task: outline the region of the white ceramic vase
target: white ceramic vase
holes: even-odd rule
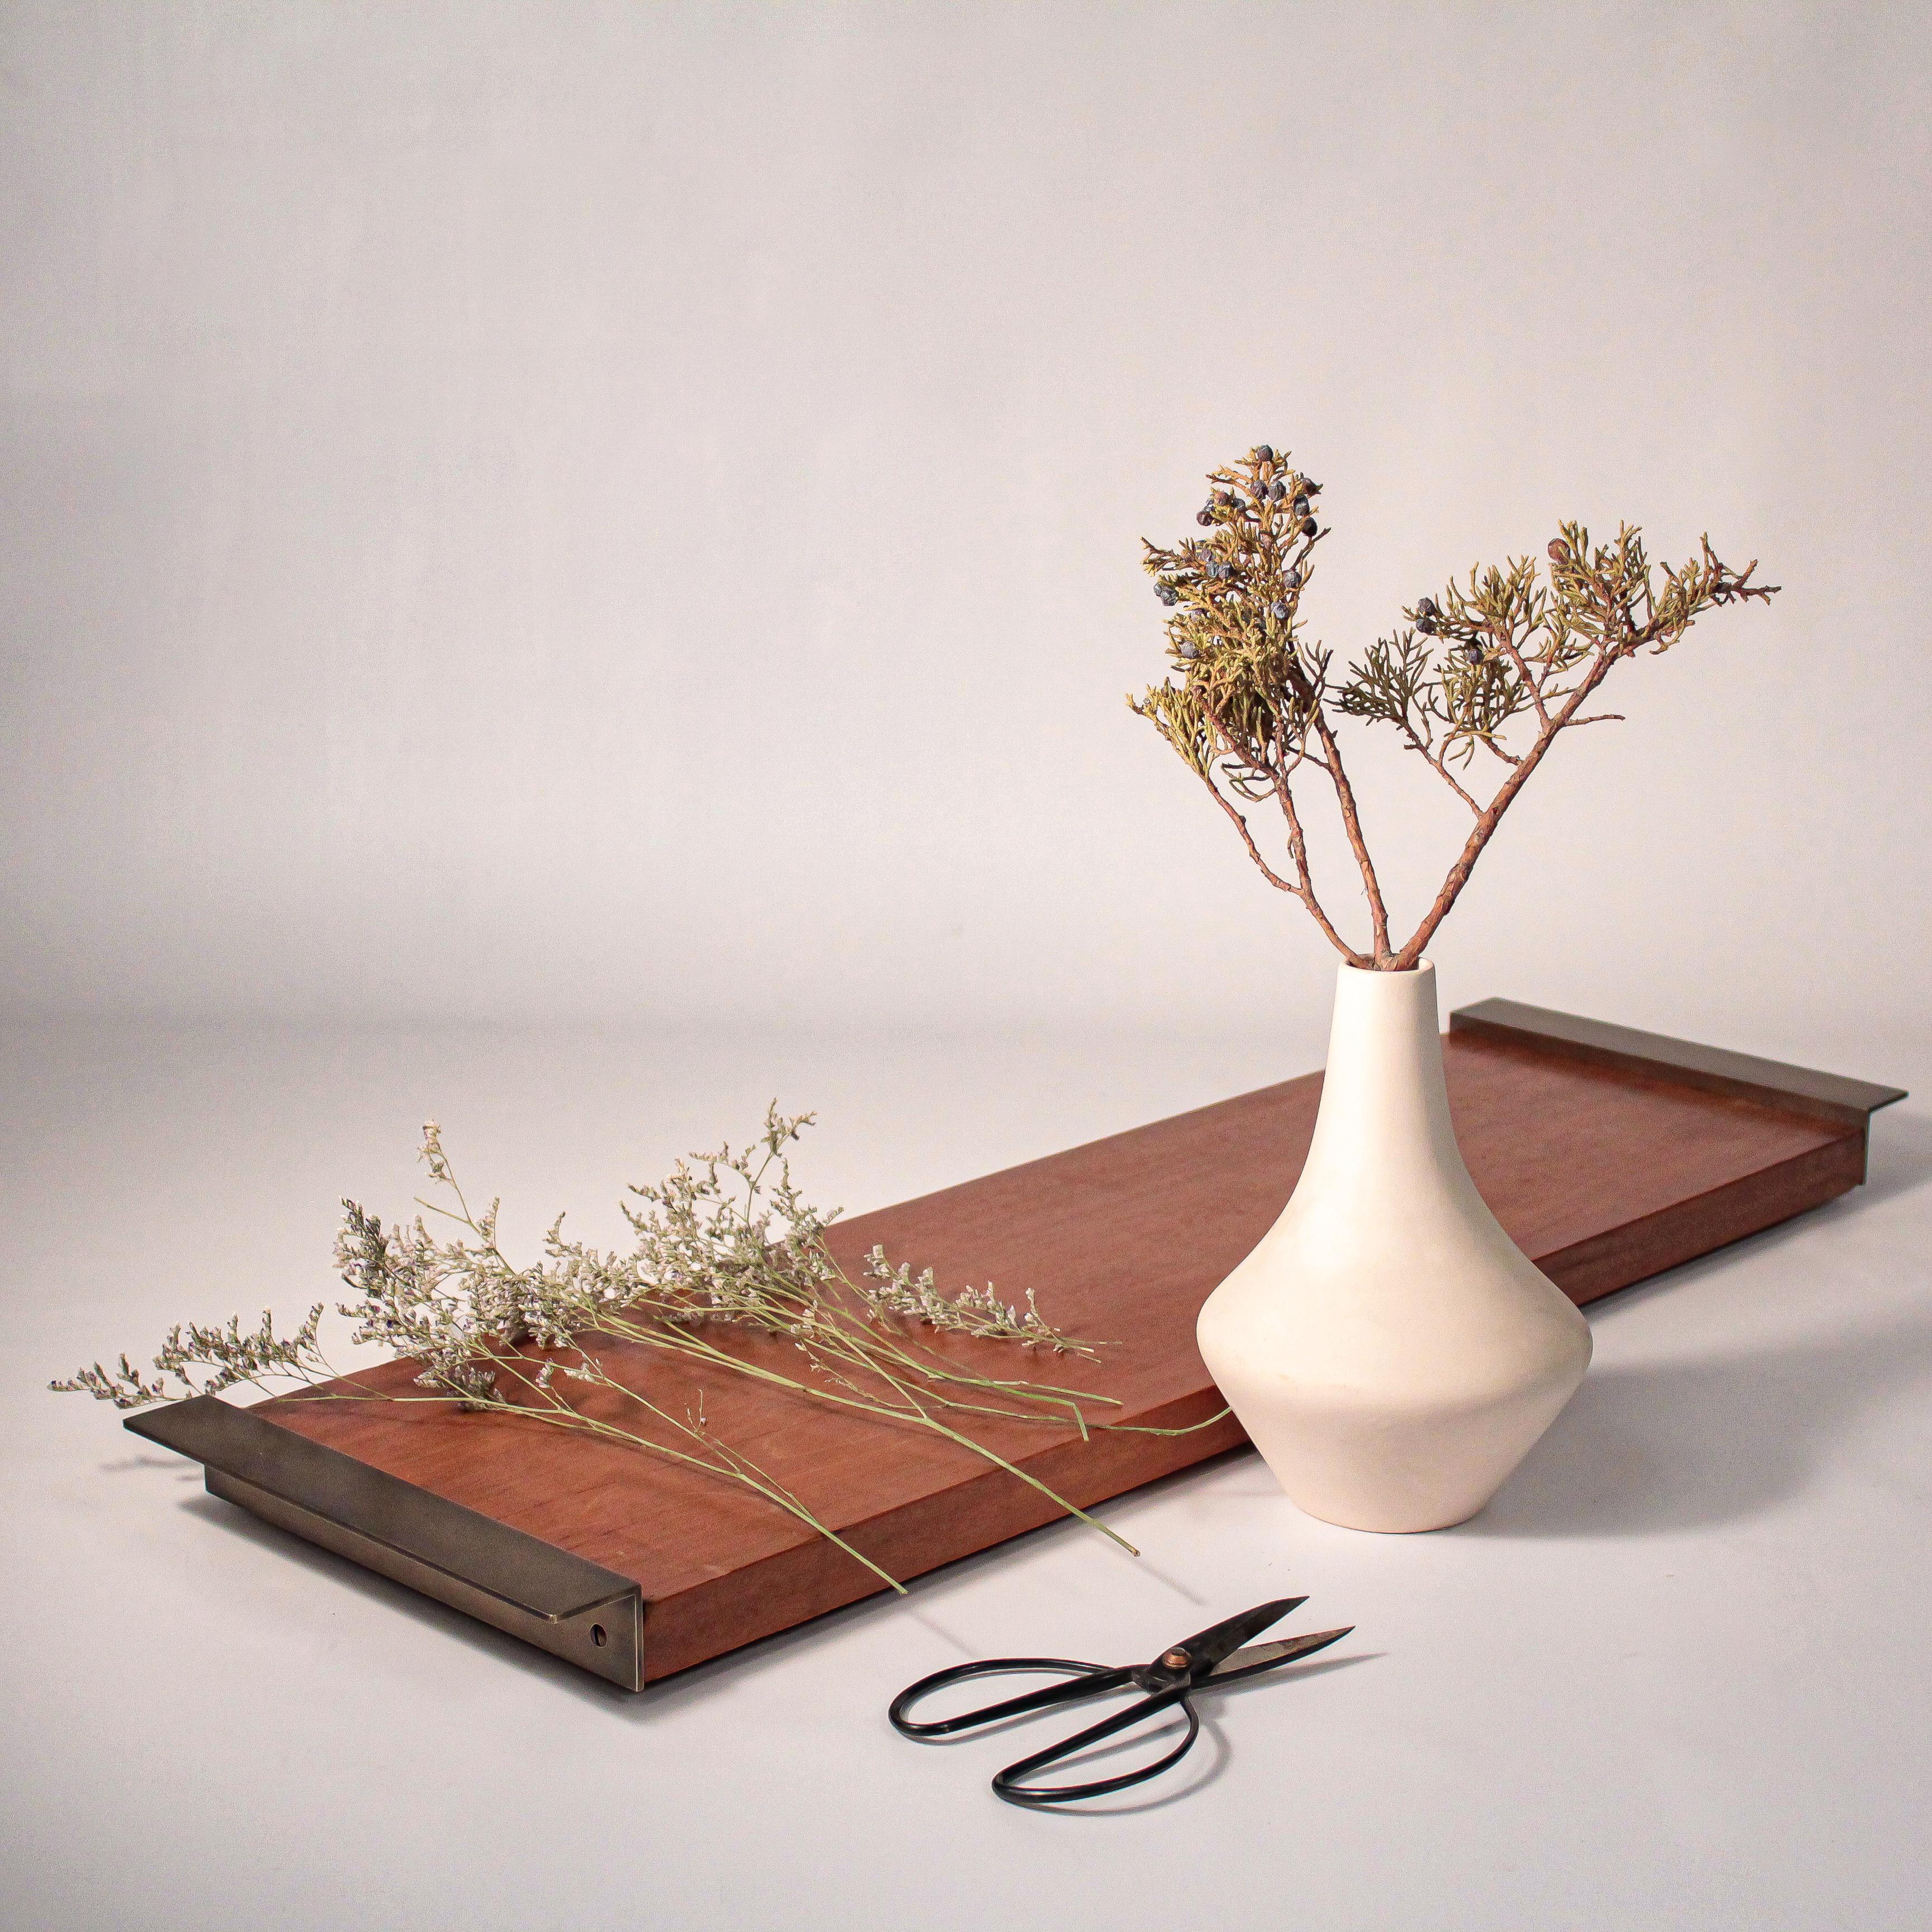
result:
[[[1210,1372],[1284,1490],[1306,1512],[1336,1525],[1381,1532],[1418,1532],[1457,1524],[1482,1508],[1553,1420],[1580,1382],[1591,1356],[1590,1330],[1579,1310],[1512,1244],[1474,1186],[1456,1144],[1446,1096],[1433,968],[1426,962],[1406,973],[1340,968],[1318,1118],[1305,1168],[1286,1210],[1252,1252],[1210,1296],[1198,1320],[1198,1345]]]

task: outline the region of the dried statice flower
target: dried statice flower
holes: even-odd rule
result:
[[[151,1382],[133,1366],[124,1352],[111,1370],[97,1363],[70,1378],[49,1384],[56,1391],[88,1393],[123,1411],[196,1395],[212,1394],[240,1384],[261,1384],[273,1378],[303,1378],[319,1360],[318,1334],[326,1305],[317,1303],[291,1336],[278,1336],[271,1312],[265,1311],[257,1330],[244,1334],[236,1316],[224,1328],[178,1324],[170,1329],[152,1361],[156,1378]],[[166,1385],[170,1376],[181,1386],[172,1390]]]
[[[721,1373],[946,1438],[1003,1468],[1128,1549],[1123,1538],[958,1426],[974,1415],[1090,1427],[1088,1410],[1114,1400],[1040,1382],[983,1376],[923,1346],[904,1325],[1090,1356],[1095,1349],[1054,1329],[1028,1295],[1024,1311],[999,1301],[989,1286],[950,1297],[875,1249],[859,1282],[848,1279],[825,1240],[832,1219],[806,1202],[791,1177],[786,1151],[813,1117],[783,1117],[773,1105],[753,1143],[681,1160],[661,1184],[633,1187],[624,1210],[635,1240],[630,1254],[601,1251],[566,1238],[560,1215],[532,1264],[513,1263],[498,1244],[499,1203],[472,1211],[433,1122],[425,1124],[421,1151],[432,1195],[416,1204],[454,1230],[439,1238],[423,1217],[389,1225],[354,1201],[344,1201],[334,1258],[350,1298],[336,1304],[357,1345],[378,1345],[417,1366],[411,1394],[375,1389],[338,1372],[320,1346],[321,1304],[291,1335],[278,1335],[268,1314],[256,1330],[192,1326],[171,1330],[148,1378],[123,1356],[116,1370],[96,1364],[53,1388],[88,1393],[124,1408],[249,1384],[266,1390],[291,1383],[302,1399],[440,1403],[595,1434],[742,1484],[829,1538],[897,1588],[896,1580],[836,1534],[801,1499],[704,1424],[701,1385],[681,1418],[612,1376],[598,1353],[611,1340],[641,1346],[675,1359],[694,1376]],[[734,1328],[788,1339],[800,1360],[796,1374],[732,1352],[712,1332]],[[636,1427],[590,1415],[568,1400],[559,1380],[622,1397]]]
[[[853,1286],[874,1316],[891,1315],[916,1321],[940,1331],[965,1334],[982,1339],[1015,1341],[1025,1347],[1046,1346],[1058,1353],[1073,1352],[1093,1357],[1097,1352],[1092,1344],[1071,1340],[1052,1328],[1039,1312],[1033,1290],[1027,1291],[1025,1314],[994,1297],[990,1282],[982,1288],[968,1288],[950,1300],[937,1288],[934,1270],[928,1268],[915,1279],[908,1264],[892,1267],[883,1247],[875,1245],[867,1258],[864,1280]]]

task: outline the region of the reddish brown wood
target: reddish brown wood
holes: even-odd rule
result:
[[[1027,1372],[1117,1399],[1120,1421],[1172,1428],[1201,1420],[1221,1406],[1192,1343],[1198,1306],[1279,1213],[1304,1160],[1321,1085],[1311,1075],[838,1224],[833,1246],[850,1268],[875,1243],[951,1288],[990,1280],[1010,1299],[1033,1289],[1051,1320],[1078,1335],[1117,1343],[1100,1363],[1030,1356],[952,1338],[945,1348],[1002,1374]],[[1581,1303],[1827,1200],[1862,1178],[1863,1128],[1477,1033],[1450,1034],[1444,1043],[1456,1132],[1474,1178],[1513,1238]],[[284,1398],[256,1413],[638,1581],[646,1603],[644,1674],[656,1679],[876,1591],[878,1580],[830,1544],[737,1486],[617,1446],[513,1419]],[[1051,1520],[1053,1507],[1013,1478],[925,1432],[854,1418],[731,1378],[710,1378],[701,1392],[713,1428],[792,1489],[830,1524],[902,1580]],[[1115,1495],[1241,1442],[1226,1420],[1190,1436],[1102,1434],[1084,1444],[1070,1428],[994,1423],[975,1432],[1080,1504]],[[680,1412],[698,1393],[686,1372],[634,1347],[611,1352],[613,1371]],[[796,1364],[788,1347],[743,1335],[735,1346]],[[376,1378],[403,1390],[410,1371],[396,1364]]]

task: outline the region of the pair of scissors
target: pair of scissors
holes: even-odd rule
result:
[[[993,1792],[1010,1803],[1037,1807],[1096,1797],[1126,1789],[1155,1777],[1177,1763],[1196,1743],[1200,1724],[1190,1699],[1196,1690],[1218,1688],[1310,1656],[1349,1634],[1353,1626],[1242,1647],[1308,1599],[1299,1597],[1265,1603],[1177,1643],[1147,1666],[1113,1667],[1064,1658],[1005,1658],[977,1661],[935,1672],[908,1687],[893,1700],[888,1714],[893,1727],[907,1738],[930,1742],[1001,1724],[1021,1716],[1130,1686],[1148,1694],[1132,1706],[1000,1771],[991,1780]],[[1152,1762],[1122,1774],[1082,1784],[1040,1785],[1027,1782],[1036,1772],[1130,1729],[1178,1705],[1186,1719],[1186,1732],[1177,1746]],[[1065,1676],[1070,1680],[949,1718],[919,1723],[908,1714],[920,1700],[949,1686],[983,1676],[1050,1673]]]

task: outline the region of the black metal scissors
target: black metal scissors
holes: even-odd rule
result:
[[[1145,1666],[1112,1667],[1070,1659],[1005,1658],[974,1662],[935,1672],[902,1690],[890,1707],[889,1720],[900,1734],[922,1742],[943,1738],[1132,1684],[1150,1694],[1120,1712],[1000,1771],[991,1781],[995,1794],[1016,1804],[1041,1806],[1103,1796],[1149,1780],[1180,1761],[1198,1737],[1199,1721],[1190,1698],[1196,1690],[1216,1688],[1307,1657],[1349,1634],[1353,1626],[1240,1648],[1253,1637],[1307,1600],[1299,1597],[1266,1603],[1185,1640]],[[1130,1729],[1177,1705],[1186,1718],[1186,1733],[1178,1744],[1156,1761],[1123,1774],[1083,1784],[1041,1786],[1024,1782],[1032,1774]],[[950,1718],[920,1724],[906,1714],[921,1699],[950,1685],[982,1676],[1063,1673],[1072,1679]]]

